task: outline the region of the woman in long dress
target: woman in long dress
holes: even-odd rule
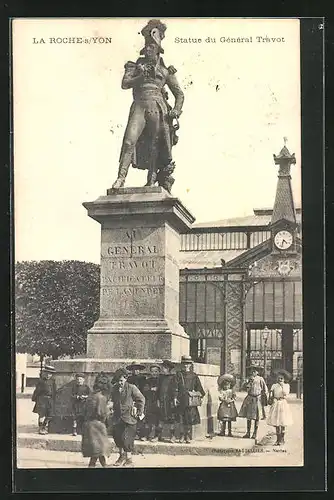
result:
[[[278,446],[285,443],[284,437],[285,435],[285,427],[291,425],[293,422],[288,402],[286,398],[290,392],[290,386],[287,382],[291,376],[286,371],[277,373],[277,383],[273,384],[270,390],[269,401],[271,400],[272,402],[267,420],[267,424],[275,427],[277,439],[275,446]]]
[[[108,415],[107,398],[105,394],[108,390],[109,384],[107,377],[103,378],[100,377],[95,383],[92,392],[87,399],[84,409],[84,420],[82,438],[82,453],[84,457],[90,457],[89,467],[95,467],[98,459],[102,467],[106,467],[106,457],[110,456],[111,446],[108,437],[106,423]]]

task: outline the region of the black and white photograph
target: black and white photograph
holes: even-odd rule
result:
[[[18,469],[294,467],[304,466],[302,218],[302,184],[300,20],[295,18],[17,18],[12,20],[13,146],[15,249],[15,298],[16,465]]]

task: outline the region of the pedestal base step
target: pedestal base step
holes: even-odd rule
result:
[[[254,451],[255,445],[255,440],[251,439],[243,439],[239,437],[232,438],[216,436],[210,439],[206,439],[199,441],[193,441],[189,444],[172,443],[162,442],[147,442],[135,441],[135,454],[145,454],[182,455],[205,455],[209,456],[216,455],[220,455],[239,456]],[[81,452],[81,436],[61,435],[54,434],[42,435],[27,433],[18,433],[17,446],[24,448],[32,448],[56,451]],[[117,450],[111,437],[112,447],[112,452],[116,454]]]

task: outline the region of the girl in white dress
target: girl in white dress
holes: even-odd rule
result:
[[[270,390],[269,399],[272,402],[267,420],[267,424],[276,427],[276,432],[277,440],[274,446],[278,446],[285,443],[284,437],[285,433],[285,427],[291,425],[293,422],[289,406],[286,398],[290,392],[290,385],[286,382],[290,378],[288,372],[279,372],[277,375],[277,383],[273,384]]]

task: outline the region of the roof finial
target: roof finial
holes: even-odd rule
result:
[[[284,138],[283,136],[284,144],[286,146],[288,140],[286,136]]]

